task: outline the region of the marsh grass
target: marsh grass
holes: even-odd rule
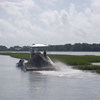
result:
[[[74,68],[85,70],[96,70],[100,69],[100,66],[94,65],[76,65],[78,66],[74,66]]]
[[[82,56],[68,55],[47,55],[54,61],[60,61],[65,63],[66,64],[73,65],[74,67],[75,68],[83,70],[94,70],[98,73],[100,73],[100,66],[92,65],[90,64],[93,62],[100,62],[100,56],[88,56],[90,55]],[[12,57],[19,58],[29,59],[30,57],[29,53],[0,53],[0,55],[8,55]]]
[[[58,60],[68,64],[71,65],[90,65],[90,63],[95,62],[100,62],[100,56],[81,56],[67,55],[49,55],[50,58],[54,61],[54,60]]]
[[[95,71],[100,74],[100,66],[96,65],[76,65],[78,66],[74,66],[73,68],[83,70],[88,70]]]
[[[0,55],[8,55],[15,58],[20,58],[29,59],[30,56],[29,53],[0,53]]]
[[[99,69],[97,70],[95,71],[100,74],[100,69]]]
[[[82,56],[68,55],[48,55],[53,61],[57,60],[65,63],[71,65],[90,65],[90,63],[95,62],[100,62],[100,56]],[[29,53],[0,53],[0,55],[8,55],[12,57],[19,58],[29,59],[30,57]]]
[[[100,62],[100,56],[87,56],[89,55],[84,56],[80,56],[66,55],[49,55],[49,56],[53,61],[57,59],[58,60],[70,65],[71,65],[75,66],[72,68],[83,70],[89,70],[94,71],[100,74],[100,66],[92,65],[90,64],[93,62]]]

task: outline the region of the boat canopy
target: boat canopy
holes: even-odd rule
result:
[[[47,47],[49,45],[43,44],[33,44],[29,47]]]

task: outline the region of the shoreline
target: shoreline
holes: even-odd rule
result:
[[[95,62],[100,62],[100,56],[86,55],[81,56],[73,55],[60,55],[52,54],[48,54],[48,55],[51,59],[53,61],[57,61],[57,60],[69,65],[74,66],[73,68],[81,70],[88,70],[93,71],[94,70],[98,73],[100,74],[100,65],[93,65],[90,63]],[[6,55],[16,58],[20,58],[18,59],[23,58],[27,60],[31,57],[30,56],[29,53],[12,53],[6,52],[8,53],[0,53],[0,55]]]

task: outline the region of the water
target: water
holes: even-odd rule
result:
[[[91,55],[100,56],[100,52],[76,52],[78,51],[74,52],[69,52],[71,51],[67,52],[51,52],[53,51],[49,52],[48,50],[47,54],[56,54],[60,55],[58,54],[63,55],[79,55],[77,56],[86,55]]]
[[[100,62],[93,62],[92,65],[100,65]]]
[[[72,69],[72,66],[68,66],[60,62],[55,62],[54,65],[57,69],[59,71],[46,71],[28,72],[24,72],[20,70],[22,69],[15,67],[17,61],[18,63],[19,59],[12,58],[8,56],[0,56],[0,100],[99,100],[100,98],[100,75],[95,73],[87,72],[85,70],[85,72],[78,70],[76,70]]]

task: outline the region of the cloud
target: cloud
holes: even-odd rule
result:
[[[6,10],[4,11],[8,13],[7,14],[11,15],[9,14],[14,15],[22,16],[22,15],[19,10],[21,10],[21,7],[18,6],[18,3],[14,3],[6,1],[2,3],[0,3],[0,7],[1,6],[3,10]]]
[[[82,9],[79,10],[76,4],[73,0],[69,3],[69,6],[65,7],[66,1],[64,0],[44,0],[41,2],[37,0],[16,0],[13,2],[8,2],[7,0],[3,2],[0,2],[0,13],[1,11],[0,18],[0,42],[1,44],[12,45],[17,45],[15,44],[23,45],[28,44],[39,43],[56,44],[60,44],[82,42],[92,43],[95,42],[99,42],[100,24],[100,1],[98,0],[91,0],[91,2],[88,6],[84,6],[84,9],[80,10]],[[64,4],[64,8],[63,6]]]
[[[22,39],[24,38],[22,37],[26,38],[24,37],[29,38],[31,38],[31,34],[27,31],[23,29],[20,29],[16,27],[12,24],[2,19],[0,19],[0,25],[2,24],[2,26],[0,26],[0,28],[1,32],[2,30],[1,34],[3,34],[2,37],[3,38],[8,40],[9,42],[10,39],[15,40],[13,39],[17,40],[16,39],[20,41],[19,39],[23,38]]]
[[[19,1],[21,6],[25,8],[25,9],[29,9],[30,8],[35,7],[35,4],[33,0],[21,0],[21,3],[20,0]]]
[[[0,41],[2,45],[4,42],[5,44],[10,45],[12,44],[13,45],[19,43],[19,45],[23,45],[22,44],[24,45],[25,41],[27,44],[31,43],[37,39],[35,39],[36,37],[36,33],[34,33],[34,31],[39,29],[38,26],[37,26],[33,24],[32,23],[33,20],[31,20],[31,16],[32,17],[30,12],[28,12],[32,9],[33,11],[37,9],[38,9],[38,8],[34,2],[33,1],[33,0],[23,0],[20,2],[21,1],[15,2],[7,2],[9,1],[1,2],[0,5],[1,9],[0,10],[3,11],[1,16],[0,17],[0,37],[2,41]],[[9,41],[12,43],[9,44],[8,40]],[[31,41],[28,41],[29,40]]]
[[[64,1],[62,0],[43,0],[44,2],[45,3],[49,5],[50,5],[54,6],[55,4],[55,3]]]
[[[100,8],[100,0],[90,0],[92,1],[91,6],[95,8],[94,9],[100,10],[97,8]]]
[[[81,37],[81,35],[83,36],[82,30],[83,31],[85,27],[82,27],[87,25],[88,27],[88,24],[85,17],[82,13],[77,13],[79,12],[75,11],[75,5],[73,4],[70,5],[69,13],[65,10],[64,9],[59,12],[57,10],[53,11],[50,10],[50,11],[43,12],[41,15],[41,19],[45,24],[49,26],[49,27],[52,31],[56,31],[56,33],[64,35],[63,36],[63,38],[68,35],[72,35],[73,33],[73,37],[77,32],[78,35],[79,33]],[[79,21],[80,20],[82,21]]]
[[[100,19],[100,13],[96,13],[94,8],[93,10],[93,6],[94,7],[97,9],[96,3],[97,5],[99,2],[99,0],[98,1],[98,3],[94,1],[93,2],[92,1],[91,8],[85,8],[83,12],[76,10],[76,8],[75,4],[70,4],[69,10],[64,10],[66,9],[61,10],[60,12],[56,10],[54,11],[48,10],[50,11],[43,12],[41,16],[41,20],[47,25],[50,26],[52,31],[55,32],[56,29],[56,34],[62,34],[62,38],[65,39],[70,36],[71,37],[74,39],[75,38],[79,39],[79,36],[82,41],[82,42],[86,42],[86,41],[83,41],[87,39],[87,41],[88,42],[92,42],[95,35],[96,37],[100,31],[99,26],[100,28],[100,22],[99,17]],[[91,38],[91,40],[88,39]],[[98,39],[97,41],[99,41]]]

